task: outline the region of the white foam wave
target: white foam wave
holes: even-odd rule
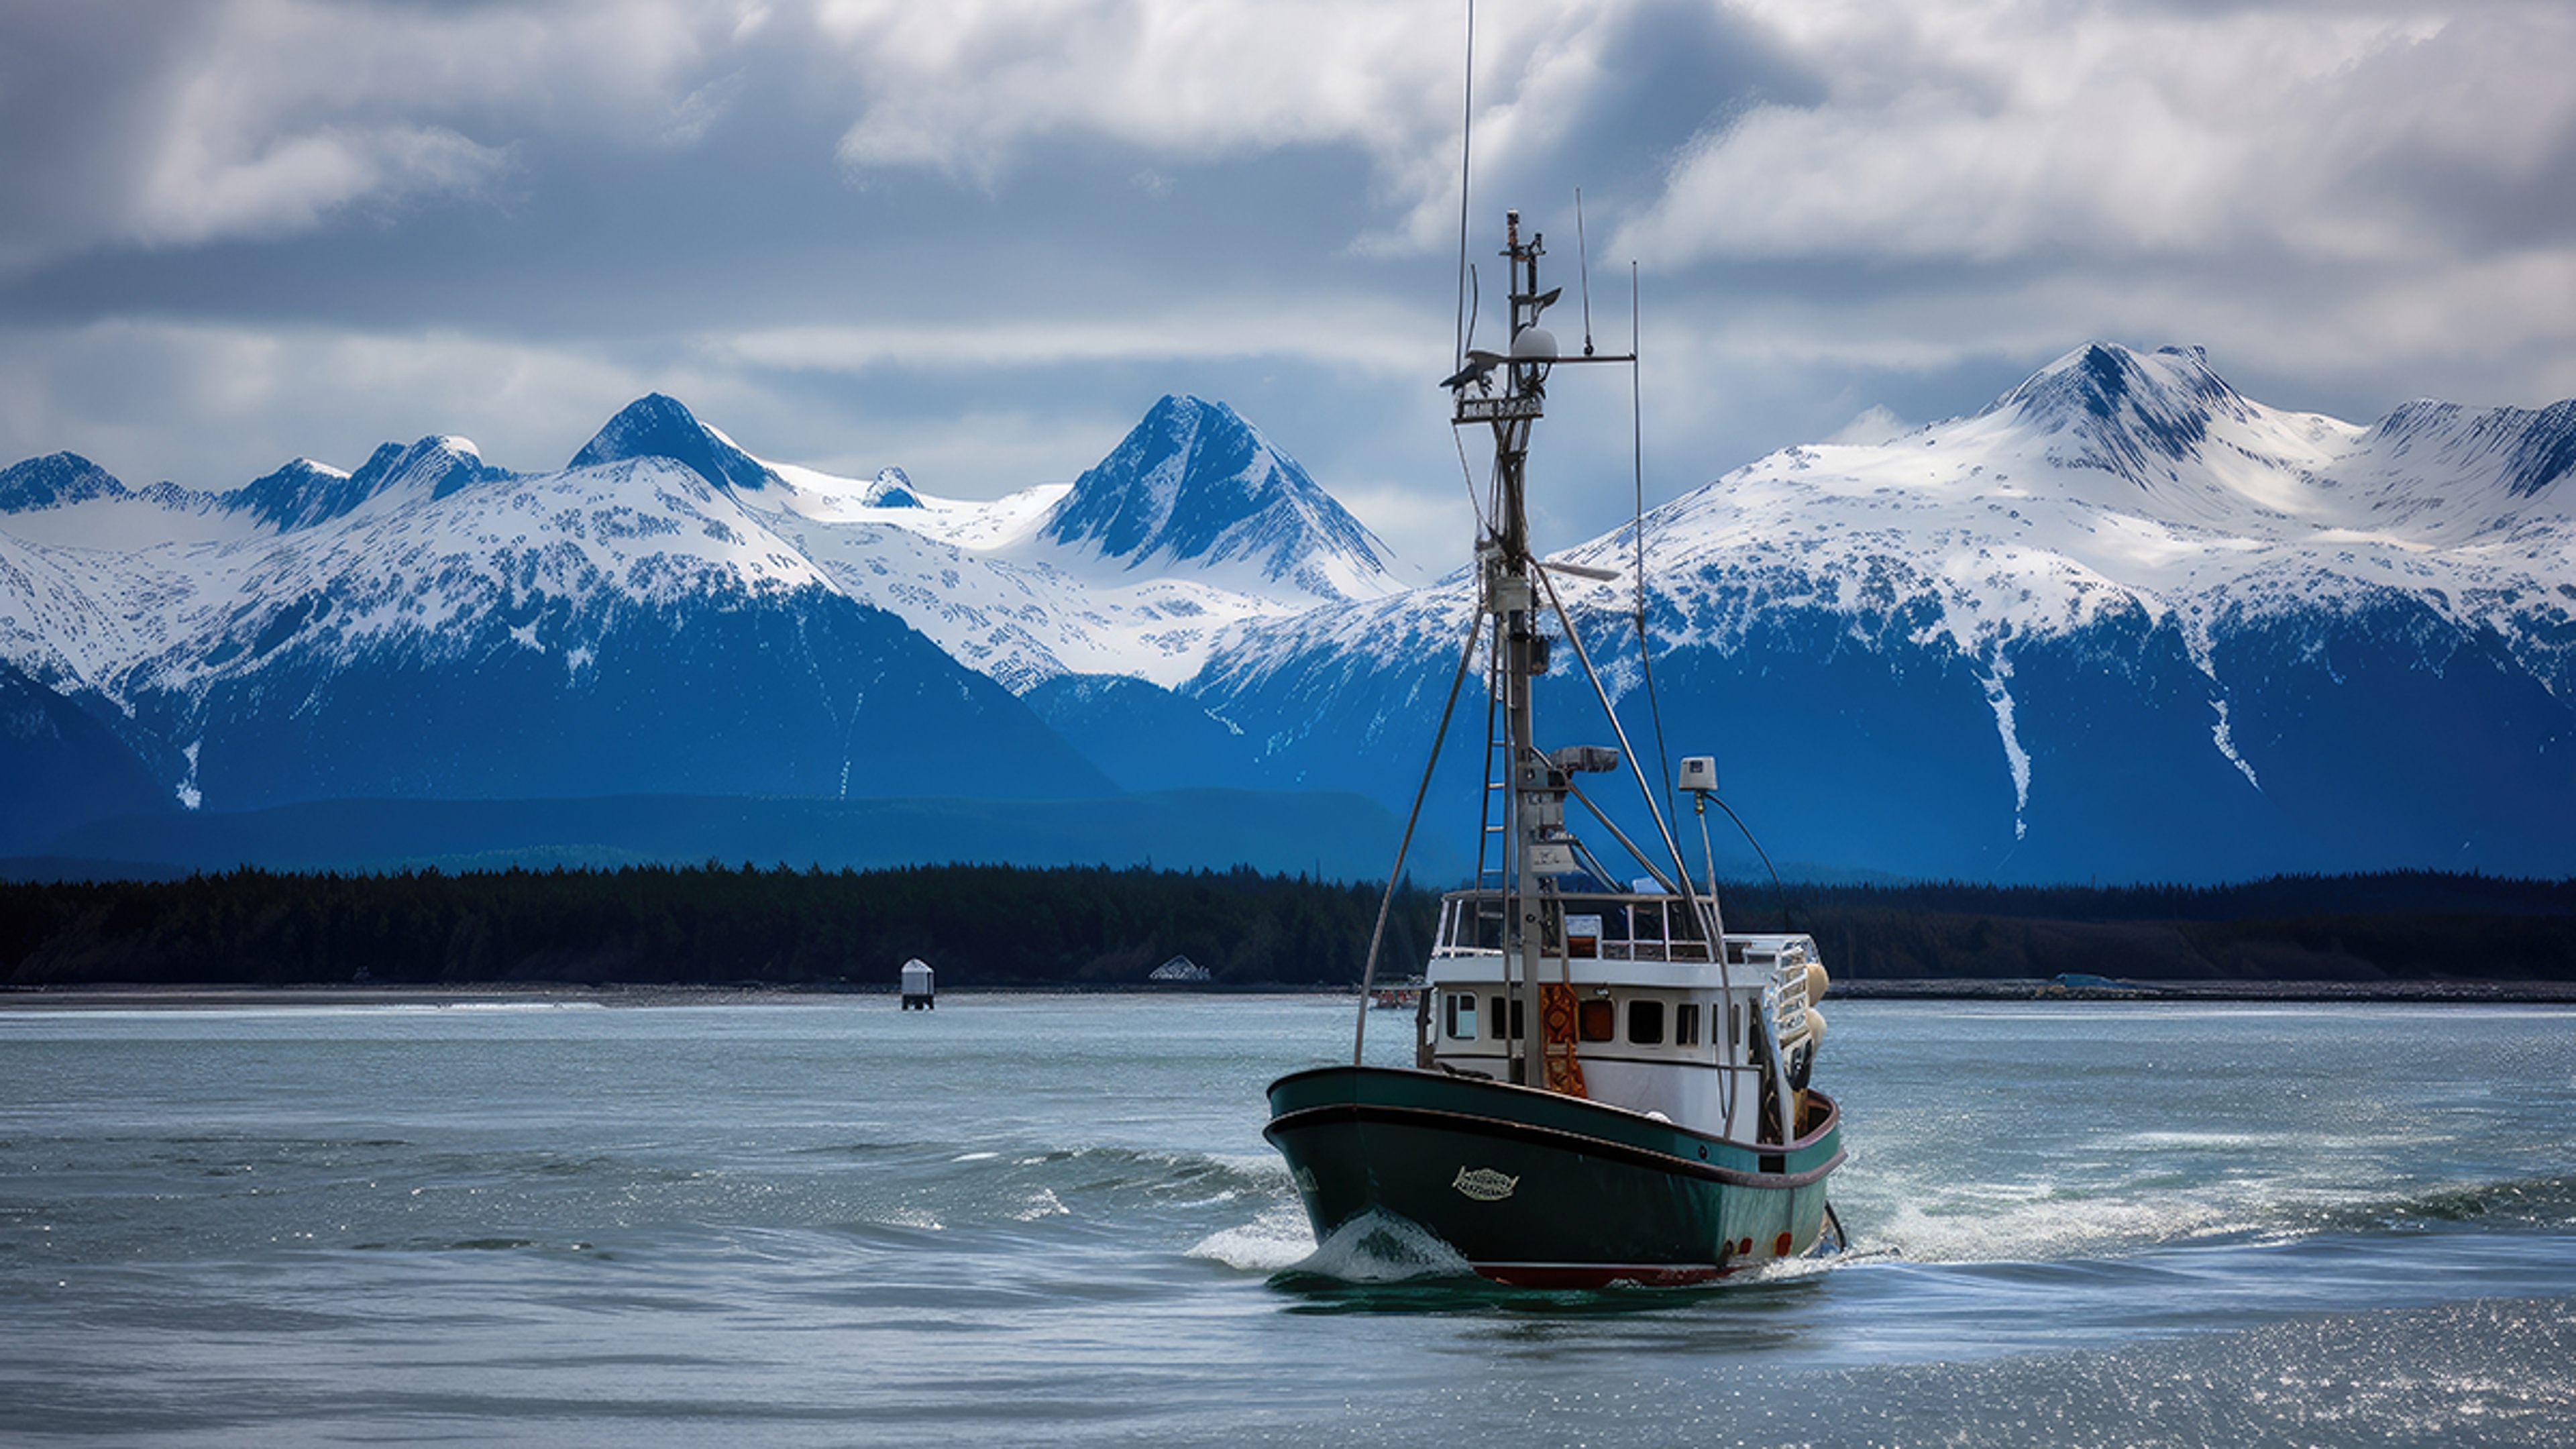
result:
[[[1302,1261],[1289,1265],[1300,1271],[1357,1283],[1385,1283],[1419,1279],[1472,1276],[1472,1265],[1445,1241],[1409,1219],[1375,1210],[1346,1222]]]
[[[1867,1231],[1855,1230],[1855,1241],[1921,1262],[2044,1261],[2089,1257],[2251,1227],[2247,1213],[2204,1198],[2176,1193],[2110,1198],[2064,1193],[2025,1195],[1996,1191],[1934,1204],[1901,1203],[1882,1213],[1870,1213]]]
[[[1187,1250],[1186,1256],[1213,1261],[1238,1270],[1268,1274],[1292,1267],[1315,1250],[1315,1243],[1302,1209],[1292,1205],[1269,1210],[1250,1223],[1211,1234]]]

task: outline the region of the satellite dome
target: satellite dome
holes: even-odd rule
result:
[[[1513,340],[1511,354],[1516,361],[1553,361],[1558,355],[1557,343],[1551,332],[1540,326],[1533,325],[1523,329]]]

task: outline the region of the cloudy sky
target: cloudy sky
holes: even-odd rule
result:
[[[0,462],[68,447],[127,480],[230,488],[300,453],[352,467],[379,441],[457,432],[516,469],[560,466],[615,408],[650,389],[672,393],[762,456],[858,474],[900,464],[928,491],[976,498],[1080,472],[1166,391],[1232,402],[1419,566],[1462,560],[1467,494],[1437,388],[1454,341],[1464,0],[10,0],[0,7]],[[1473,226],[1488,297],[1503,206],[1546,232],[1556,281],[1576,282],[1578,186],[1595,333],[1625,343],[1631,268],[1643,295],[1648,493],[1666,498],[1781,445],[1968,412],[2083,340],[2205,344],[2217,369],[2257,399],[2366,420],[2414,396],[2531,406],[2576,394],[2576,6],[2284,0],[1487,0],[1475,9]],[[1552,545],[1613,525],[1628,510],[1627,392],[1609,369],[1560,380],[1533,476]],[[1553,326],[1580,333],[1579,285]]]

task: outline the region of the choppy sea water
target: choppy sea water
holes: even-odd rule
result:
[[[1441,1246],[1395,1224],[1317,1249],[1260,1129],[1271,1076],[1347,1055],[1353,1007],[1338,999],[950,996],[932,1013],[898,1013],[890,997],[657,1009],[573,1005],[0,1012],[0,1437],[14,1443],[326,1444],[437,1441],[504,1444],[1403,1443],[1862,1445],[2566,1444],[2576,1431],[2576,1014],[2553,1008],[1844,1003],[1817,1077],[1845,1103],[1849,1160],[1834,1194],[1853,1253],[1707,1289],[1535,1294],[1458,1281]],[[1402,1059],[1410,1014],[1378,1013],[1371,1057]]]

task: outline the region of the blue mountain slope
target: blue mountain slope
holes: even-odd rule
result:
[[[1159,790],[1192,786],[1237,787],[1259,778],[1249,740],[1192,701],[1141,679],[1102,675],[1062,675],[1032,688],[1021,698],[1063,738],[1125,790]]]
[[[896,618],[819,589],[776,591],[702,589],[672,603],[530,597],[450,628],[431,648],[400,637],[348,642],[334,625],[343,611],[327,596],[284,610],[249,641],[236,669],[184,692],[145,684],[132,691],[133,730],[163,743],[165,768],[184,772],[208,808],[238,810],[335,797],[538,797],[665,791],[823,796],[905,794],[1060,796],[1106,793],[1114,787],[1005,690],[960,666]],[[197,745],[193,762],[173,758],[183,743]]]
[[[2027,758],[2028,794],[2018,793],[1981,668],[1907,627],[1907,611],[1854,615],[1818,608],[1775,608],[1731,647],[1687,646],[1661,651],[1655,665],[1661,720],[1635,692],[1620,701],[1628,739],[1651,752],[1659,724],[1672,755],[1715,754],[1726,795],[1775,861],[1929,878],[2214,881],[2284,872],[2429,867],[2551,877],[2576,873],[2576,713],[2518,666],[2499,638],[2450,630],[2414,602],[2393,597],[2360,614],[2247,626],[2221,647],[2225,715],[2179,630],[2129,611],[2067,636],[2030,641],[2013,654],[2014,740]],[[1315,651],[1275,670],[1196,683],[1199,702],[1245,725],[1263,750],[1258,778],[1277,786],[1336,782],[1401,811],[1415,786],[1438,715],[1441,686],[1421,658]],[[1468,707],[1453,727],[1429,807],[1433,821],[1475,818],[1483,712]],[[1536,697],[1547,744],[1612,742],[1588,687],[1569,670],[1542,680]],[[1622,677],[1636,678],[1633,632],[1597,616],[1585,628],[1597,661]],[[1620,779],[1592,790],[1633,839],[1653,839],[1630,782]],[[1713,816],[1721,871],[1759,869],[1730,822]],[[2222,724],[2255,778],[2212,746]]]
[[[65,831],[100,819],[133,815],[157,817],[176,811],[175,801],[155,783],[142,761],[90,712],[5,663],[0,663],[0,856],[36,851]]]

